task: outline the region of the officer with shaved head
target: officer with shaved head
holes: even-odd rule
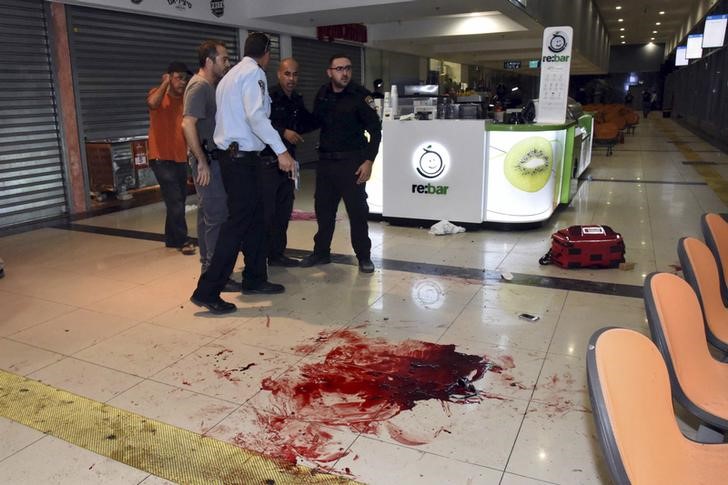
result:
[[[284,254],[287,244],[287,230],[294,203],[294,182],[288,173],[279,170],[275,154],[268,146],[262,154],[263,164],[260,183],[263,190],[263,205],[266,234],[267,260],[269,266],[298,266],[299,261]],[[295,158],[296,145],[304,140],[302,135],[315,129],[314,119],[309,111],[305,108],[302,96],[295,89],[298,83],[299,66],[295,59],[289,57],[281,61],[277,72],[278,84],[270,90],[271,102],[271,123],[279,133],[289,153]]]

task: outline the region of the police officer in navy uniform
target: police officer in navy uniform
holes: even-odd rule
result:
[[[371,175],[372,165],[378,151],[381,138],[381,123],[375,110],[373,101],[368,90],[351,81],[352,61],[347,55],[337,54],[330,59],[327,71],[330,82],[322,86],[315,98],[313,115],[321,127],[315,193],[315,208],[318,225],[318,231],[314,238],[314,251],[300,262],[305,267],[330,263],[330,247],[335,227],[336,212],[339,202],[343,198],[349,219],[352,245],[359,262],[360,272],[369,273],[374,272],[374,266],[370,258],[371,242],[368,235],[368,209],[365,185]],[[365,136],[365,131],[369,133],[369,142]]]
[[[271,148],[267,147],[261,155],[265,161],[261,171],[261,185],[263,192],[264,219],[266,228],[266,237],[267,257],[269,266],[279,266],[290,267],[299,265],[299,261],[284,254],[287,244],[287,230],[294,203],[294,180],[285,172],[279,170],[275,156]],[[295,91],[298,81],[298,64],[292,57],[281,60],[277,74],[279,84],[270,90],[271,102],[271,123],[279,133],[289,153],[295,158],[296,144],[304,141],[301,135],[314,130],[316,126],[312,114],[305,108],[302,96]]]
[[[244,58],[223,77],[216,90],[216,125],[213,137],[217,149],[216,156],[220,166],[228,203],[228,218],[221,228],[209,268],[201,275],[196,289],[191,297],[192,302],[218,314],[234,312],[237,306],[221,299],[220,294],[234,268],[238,252],[242,246],[245,259],[245,268],[243,272],[242,290],[243,294],[262,293],[283,293],[284,286],[268,282],[265,255],[261,192],[258,181],[258,174],[262,163],[260,152],[269,144],[277,156],[279,169],[287,173],[293,169],[294,161],[270,121],[270,102],[264,70],[270,60],[270,40],[265,34],[256,32],[249,35],[244,46]]]

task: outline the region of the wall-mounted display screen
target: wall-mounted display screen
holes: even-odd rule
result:
[[[724,44],[724,40],[726,31],[726,27],[728,23],[728,14],[721,15],[715,15],[706,17],[705,26],[703,36],[702,47],[707,48],[722,47]]]
[[[521,68],[521,61],[517,60],[508,60],[504,61],[504,69],[512,70],[516,70]]]
[[[693,34],[688,36],[686,55],[686,59],[696,59],[702,57],[702,50],[703,34]]]
[[[687,46],[679,46],[676,50],[675,65],[678,66],[684,66],[688,65],[689,61],[686,57]]]
[[[540,67],[540,60],[536,59],[537,60],[529,60],[528,65],[529,63],[529,68],[534,69],[536,69]]]

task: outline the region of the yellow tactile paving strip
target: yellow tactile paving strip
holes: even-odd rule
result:
[[[692,166],[705,180],[708,185],[716,194],[724,204],[728,205],[728,183],[715,168],[709,165],[702,165],[698,163]],[[699,154],[689,147],[689,144],[680,141],[677,135],[673,130],[665,129],[663,124],[662,130],[685,158],[686,161],[695,162],[704,161]]]
[[[357,483],[345,478],[318,472],[305,467],[283,465],[260,455],[235,446],[95,401],[10,373],[0,370],[0,416],[30,427],[78,446],[173,482],[188,485],[218,484],[222,485],[345,484]]]

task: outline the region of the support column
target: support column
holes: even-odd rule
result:
[[[48,11],[49,13],[48,34],[52,57],[52,64],[55,75],[55,94],[58,110],[58,122],[62,139],[63,155],[69,204],[69,213],[74,214],[86,212],[89,208],[87,184],[83,161],[81,142],[79,135],[76,101],[70,56],[70,52],[65,5],[57,2],[50,2]]]

